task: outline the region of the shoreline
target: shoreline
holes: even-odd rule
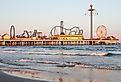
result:
[[[0,80],[3,82],[23,82],[21,81],[26,82],[83,82],[81,81],[88,82],[101,82],[99,81],[108,82],[110,79],[110,82],[119,82],[121,79],[120,77],[121,75],[120,76],[121,71],[119,70],[120,71],[114,70],[105,70],[97,69],[81,68],[81,70],[78,66],[77,68],[68,68],[56,73],[52,73],[51,71],[50,75],[48,72],[48,74],[44,73],[41,71],[41,72],[33,70],[22,70],[18,69],[20,70],[16,69],[1,69],[0,72]],[[111,77],[115,77],[115,79],[113,78],[109,78]],[[71,71],[68,70],[72,69],[71,70]]]

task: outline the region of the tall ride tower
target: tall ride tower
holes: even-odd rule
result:
[[[60,34],[63,35],[64,34],[63,30],[64,26],[64,21],[61,21],[60,24]]]
[[[95,9],[93,9],[93,5],[91,3],[90,7],[91,8],[87,10],[90,12],[90,39],[93,39],[93,11],[95,11]]]

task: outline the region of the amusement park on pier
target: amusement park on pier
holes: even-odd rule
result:
[[[90,32],[90,38],[85,38],[83,29],[79,29],[81,28],[77,26],[71,27],[73,28],[68,29],[64,27],[64,21],[60,21],[60,24],[58,26],[54,26],[50,31],[50,36],[47,36],[43,35],[43,32],[41,32],[35,29],[34,31],[23,30],[25,31],[22,34],[16,35],[16,31],[15,33],[16,28],[13,24],[10,28],[10,32],[5,34],[1,35],[0,44],[0,46],[32,46],[36,45],[34,46],[45,45],[104,45],[113,44],[117,44],[119,43],[119,39],[116,37],[112,36],[108,36],[107,30],[108,31],[105,25],[99,25],[96,30],[97,38],[94,38],[93,35],[93,13],[95,10],[94,8],[93,10],[93,5],[91,4],[89,9],[88,10],[90,13],[90,28],[89,26]]]

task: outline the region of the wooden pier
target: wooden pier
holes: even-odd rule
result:
[[[84,39],[86,40],[0,40],[0,46],[33,46],[48,45],[95,45],[108,44],[106,45],[111,44],[118,44],[118,41],[117,43],[118,40],[88,40]]]

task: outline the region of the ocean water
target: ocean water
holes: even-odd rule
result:
[[[81,45],[79,46],[0,46],[0,67],[3,68],[12,68],[22,70],[32,70],[39,71],[44,73],[43,76],[46,77],[47,77],[53,81],[57,81],[57,79],[59,79],[58,82],[100,82],[117,82],[121,81],[121,45]],[[73,67],[66,66],[64,67],[59,67],[57,66],[61,64],[66,64],[70,65],[71,64],[75,66]],[[106,54],[110,54],[106,56],[102,56],[102,54]],[[63,77],[63,81],[62,79]]]

